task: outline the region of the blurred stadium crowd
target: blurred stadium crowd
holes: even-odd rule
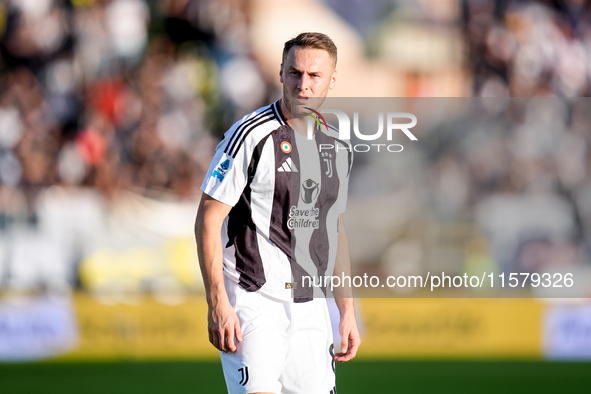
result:
[[[2,72],[0,92],[3,158],[0,172],[3,185],[15,187],[26,194],[28,202],[39,189],[55,184],[82,185],[94,187],[108,197],[118,188],[166,190],[181,196],[191,196],[203,175],[215,144],[210,134],[218,130],[220,116],[234,119],[233,107],[243,91],[255,84],[247,109],[258,106],[265,97],[266,87],[253,62],[248,59],[248,43],[244,41],[245,17],[237,1],[205,1],[193,2],[174,0],[147,3],[141,0],[94,1],[15,0],[3,5]],[[225,82],[225,74],[234,74],[244,82],[240,87]],[[228,114],[218,114],[222,107]],[[29,205],[30,214],[34,216],[34,209]]]
[[[89,215],[97,218],[105,213],[102,204],[110,201],[123,189],[137,193],[180,198],[194,198],[217,144],[215,134],[233,122],[237,115],[259,107],[266,98],[267,86],[249,55],[243,1],[198,1],[176,0],[149,2],[138,0],[13,0],[0,2],[1,69],[0,84],[0,225],[2,232],[0,286],[32,288],[53,283],[62,288],[76,282],[74,271],[77,230],[62,234],[68,228],[101,227],[96,221],[85,225],[70,223]],[[87,203],[75,205],[79,215],[65,217],[46,204],[54,195],[60,201],[60,191],[77,188],[99,192],[87,197]],[[241,98],[246,92],[250,99],[245,103]],[[82,230],[83,235],[92,236],[92,231]],[[85,198],[69,196],[79,201]],[[57,263],[65,258],[69,263]]]
[[[432,161],[434,207],[444,217],[468,215],[465,222],[475,222],[476,228],[460,242],[467,266],[481,263],[484,255],[499,272],[584,271],[577,275],[582,280],[588,280],[591,260],[591,155],[588,148],[591,137],[591,101],[587,98],[591,93],[591,4],[582,0],[512,1],[466,0],[462,3],[461,14],[467,61],[472,80],[472,96],[488,97],[470,116],[438,130],[441,144],[431,152]],[[493,97],[541,97],[537,99],[515,99],[504,101]],[[479,233],[483,235],[484,243],[477,239]]]
[[[462,7],[463,30],[469,56],[469,66],[473,76],[473,90],[476,95],[489,96],[509,95],[515,97],[548,96],[556,95],[565,97],[588,96],[591,92],[591,5],[586,0],[547,0],[539,1],[505,0],[494,1],[480,0],[465,0]]]
[[[77,286],[92,288],[94,282],[81,278],[78,272],[92,271],[84,259],[101,244],[116,248],[130,240],[113,231],[106,220],[125,192],[164,201],[189,202],[195,209],[195,197],[220,136],[236,118],[280,96],[275,76],[263,73],[249,42],[251,0],[0,0],[0,289],[67,289]],[[504,133],[501,122],[481,127],[469,136],[451,133],[447,142],[431,153],[431,170],[436,176],[437,206],[448,213],[476,207],[490,193],[518,194],[530,189],[544,189],[560,197],[559,215],[565,215],[569,234],[578,234],[577,249],[591,229],[590,185],[588,179],[591,160],[587,147],[589,140],[589,107],[564,100],[560,107],[545,108],[543,102],[527,108],[522,115],[527,121],[517,133]],[[462,90],[469,96],[587,96],[591,91],[591,21],[588,1],[466,0],[446,3],[456,11],[455,25],[466,57],[455,60],[469,82]],[[409,9],[426,31],[438,23],[422,16],[421,8],[429,7],[429,1],[410,2],[393,0],[374,3],[392,13]],[[357,27],[365,40],[375,36],[367,29],[387,16],[379,12],[367,12],[363,24]],[[137,236],[133,241],[144,246],[152,242],[152,238]],[[343,1],[343,9],[355,10],[356,1]],[[340,2],[325,2],[339,12]]]

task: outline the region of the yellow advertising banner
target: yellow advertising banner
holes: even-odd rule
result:
[[[520,299],[503,300],[491,299],[360,299],[358,305],[363,344],[358,354],[359,358],[541,358],[541,326],[544,304],[536,300]],[[208,341],[207,324],[207,306],[203,296],[190,296],[178,304],[168,305],[149,297],[140,298],[126,304],[100,302],[88,294],[77,294],[73,300],[78,323],[79,339],[76,348],[62,358],[69,359],[142,358],[218,358],[218,353]]]
[[[360,307],[363,323],[362,348],[359,355],[367,358],[384,357],[425,358],[541,358],[541,326],[544,307],[542,302],[530,299],[363,299]]]
[[[116,303],[110,305],[85,294],[77,294],[74,303],[78,322],[79,338],[78,346],[63,358],[70,359],[137,358],[214,358],[219,357],[217,350],[208,342],[207,325],[207,306],[204,297],[192,296],[177,304],[164,304],[148,296],[133,300],[128,300],[128,304]]]

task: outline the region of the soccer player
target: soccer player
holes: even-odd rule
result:
[[[322,276],[347,271],[350,262],[348,244],[343,219],[352,153],[349,144],[338,139],[338,133],[320,124],[309,139],[303,125],[307,124],[306,108],[315,109],[335,85],[336,77],[337,48],[329,37],[320,33],[303,33],[285,43],[279,76],[284,88],[282,98],[245,116],[228,130],[218,147],[202,187],[203,194],[198,210],[195,229],[200,264],[204,280],[208,305],[208,322],[209,340],[220,352],[228,393],[275,393],[324,394],[335,393],[334,361],[345,362],[355,357],[360,341],[352,298],[343,294],[334,295],[340,314],[341,353],[334,354],[331,325],[325,298],[316,295],[326,293],[326,286],[316,287],[305,283],[304,276]],[[336,149],[319,149],[320,144]]]

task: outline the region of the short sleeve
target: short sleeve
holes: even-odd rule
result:
[[[233,155],[229,155],[227,147],[232,143],[232,137],[236,129],[236,124],[226,133],[224,138],[221,143],[217,146],[215,154],[201,187],[201,190],[213,198],[227,205],[234,206],[238,201],[243,192],[247,182],[247,175],[249,160],[245,149],[241,149]]]

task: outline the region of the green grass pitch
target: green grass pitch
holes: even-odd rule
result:
[[[465,393],[580,393],[591,392],[591,363],[555,362],[424,361],[354,361],[346,364],[337,365],[337,387],[339,394],[366,393],[452,393],[456,394]],[[46,363],[0,364],[0,393],[7,394],[71,394],[143,394],[226,393],[220,363],[191,361],[175,362],[129,362],[72,363],[60,362]]]

